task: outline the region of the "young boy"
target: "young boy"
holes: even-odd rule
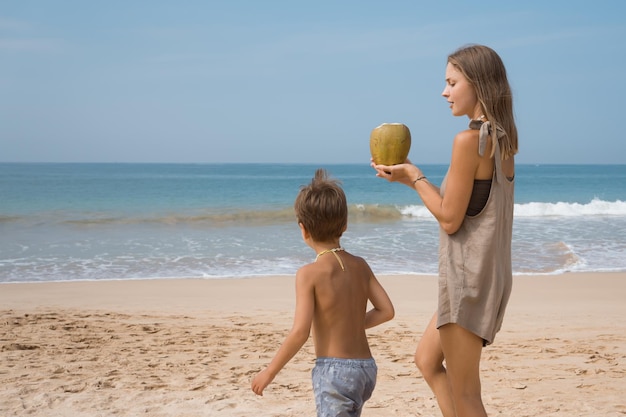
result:
[[[348,211],[346,197],[337,180],[329,179],[325,170],[318,169],[311,183],[301,189],[294,206],[297,219],[305,243],[313,249],[317,255],[314,262],[301,267],[296,274],[296,303],[293,327],[267,368],[257,374],[251,382],[252,389],[258,396],[270,384],[278,373],[300,349],[308,339],[312,326],[316,357],[312,378],[318,417],[337,416],[360,416],[364,402],[370,398],[375,387],[377,372],[376,364],[371,354],[365,330],[392,319],[394,315],[394,308],[386,292],[376,278],[365,260],[349,253],[340,246],[340,238],[347,227]],[[373,307],[367,312],[368,300]]]

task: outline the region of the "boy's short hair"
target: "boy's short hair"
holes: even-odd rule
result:
[[[347,226],[348,212],[346,196],[340,185],[339,180],[329,178],[327,172],[323,169],[317,169],[311,183],[302,187],[295,201],[294,206],[297,219],[310,234],[312,239],[318,242],[328,242],[341,237]]]

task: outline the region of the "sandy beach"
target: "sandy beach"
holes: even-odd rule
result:
[[[268,388],[263,397],[254,396],[249,387],[251,377],[269,361],[291,326],[294,288],[292,276],[266,278],[158,280],[0,284],[0,416],[8,416],[299,416],[312,416],[316,413],[309,378],[314,359],[311,339]],[[587,273],[550,276],[515,276],[513,292],[504,325],[494,344],[483,350],[482,373],[484,400],[490,416],[626,416],[626,273]],[[440,416],[435,400],[412,362],[415,346],[436,305],[436,276],[380,276],[396,307],[396,319],[369,331],[370,342],[379,367],[378,384],[362,415],[366,417],[409,416]]]

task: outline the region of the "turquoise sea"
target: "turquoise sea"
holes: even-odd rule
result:
[[[413,191],[402,185],[389,183],[377,177],[368,164],[325,165],[282,164],[104,164],[0,163],[0,282],[19,282],[202,277],[208,278],[277,275],[293,275],[298,267],[313,260],[315,255],[302,241],[291,207],[301,185],[307,184],[317,168],[323,167],[342,182],[350,205],[349,227],[341,242],[346,249],[367,259],[376,274],[437,274],[438,225]],[[568,271],[626,271],[626,165],[517,165],[513,250],[514,274],[552,274]],[[439,185],[448,167],[444,165],[427,165],[422,167],[431,181]]]

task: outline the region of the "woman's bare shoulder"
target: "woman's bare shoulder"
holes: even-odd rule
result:
[[[454,139],[454,143],[467,144],[474,144],[477,146],[478,143],[479,133],[477,130],[470,129],[466,129],[461,131],[456,134]]]
[[[453,142],[453,154],[458,153],[462,155],[478,155],[479,139],[479,135],[478,131],[469,129],[458,132],[456,135]]]

